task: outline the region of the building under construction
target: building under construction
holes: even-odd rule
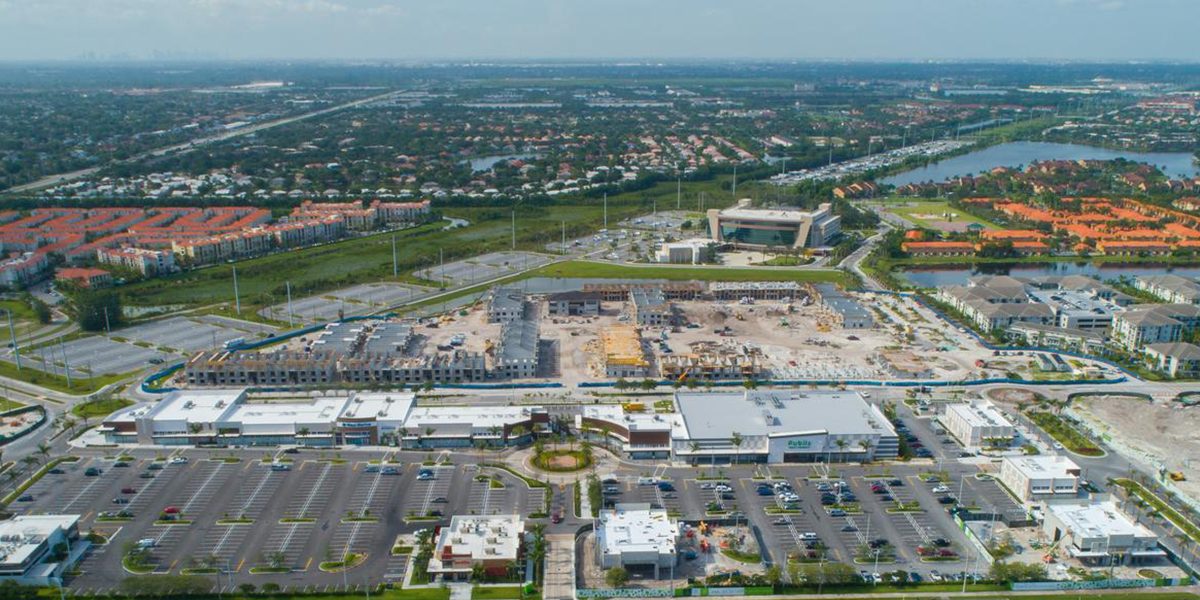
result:
[[[642,339],[638,328],[630,325],[618,325],[604,329],[600,336],[600,354],[602,359],[605,376],[612,378],[643,378],[649,376],[651,366],[642,343]]]
[[[763,364],[759,351],[742,346],[733,347],[723,344],[706,342],[693,344],[690,353],[664,354],[657,357],[660,373],[663,378],[680,381],[693,380],[706,381],[760,379],[763,373]]]
[[[710,284],[709,292],[715,300],[728,301],[735,301],[747,298],[758,300],[778,301],[783,300],[798,301],[813,295],[813,289],[811,285],[790,281],[750,281],[746,282],[714,282]]]
[[[628,301],[632,290],[658,289],[667,300],[694,300],[702,296],[706,291],[704,283],[696,281],[648,281],[644,282],[600,282],[584,283],[583,292],[600,292],[603,301],[619,302]]]
[[[331,324],[301,350],[282,350],[266,353],[246,353],[223,350],[198,353],[186,364],[185,375],[190,386],[271,386],[294,387],[325,385],[343,382],[356,385],[387,384],[458,383],[484,380],[488,376],[484,354],[460,350],[413,355],[414,337],[411,326],[403,323],[358,321]]]

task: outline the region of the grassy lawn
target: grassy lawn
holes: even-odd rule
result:
[[[946,221],[943,215],[948,213],[952,215],[951,222],[967,224],[976,223],[991,229],[1001,229],[998,225],[971,215],[960,209],[951,207],[946,201],[913,200],[908,202],[906,206],[896,206],[888,210],[893,213],[898,215],[922,227],[933,229],[938,229],[935,222]]]
[[[472,600],[517,600],[522,598],[522,586],[476,586],[472,588]]]
[[[1070,451],[1086,456],[1100,456],[1104,454],[1103,450],[1067,421],[1052,413],[1039,411],[1028,412],[1028,417],[1048,434]]]
[[[510,208],[498,207],[442,208],[446,216],[468,219],[471,225],[443,232],[444,221],[392,233],[379,233],[315,247],[236,262],[243,311],[282,301],[286,295],[285,282],[291,282],[293,298],[366,282],[392,280],[392,237],[396,236],[401,280],[418,282],[407,273],[437,264],[442,249],[446,262],[511,248]],[[580,237],[603,227],[603,199],[575,197],[560,205],[517,207],[517,248],[544,251],[545,244],[559,241],[563,224],[568,238]],[[218,265],[120,287],[126,302],[132,305],[201,304],[232,302],[232,270],[230,265]],[[610,195],[607,201],[610,226],[627,217],[649,213],[656,202],[661,211],[675,208],[675,182],[671,180],[641,191]],[[695,199],[702,190],[707,194],[706,208],[718,208],[731,204],[732,196],[720,188],[725,176],[710,180],[683,183],[684,208],[695,209]]]
[[[70,411],[77,416],[91,419],[104,417],[119,409],[123,408],[132,404],[132,401],[118,397],[111,397],[77,404]]]
[[[1200,527],[1173,508],[1169,506],[1155,494],[1140,484],[1132,480],[1122,478],[1114,480],[1115,484],[1124,488],[1133,495],[1143,500],[1157,512],[1165,517],[1194,541],[1200,542]]]
[[[0,412],[12,410],[26,406],[19,402],[10,399],[4,398],[0,398]]]

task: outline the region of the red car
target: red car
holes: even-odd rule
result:
[[[555,510],[551,516],[551,523],[556,524],[561,523],[563,520],[562,510]]]
[[[167,506],[163,511],[164,514],[180,514],[180,509],[174,506]]]

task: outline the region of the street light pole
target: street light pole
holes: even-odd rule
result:
[[[8,323],[14,355],[16,367],[19,373],[21,370],[21,363],[19,351],[19,347],[15,333],[15,329],[13,324],[12,313],[10,310],[6,310]]]

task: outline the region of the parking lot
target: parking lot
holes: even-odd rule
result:
[[[396,536],[444,522],[453,514],[528,514],[543,511],[543,493],[532,493],[523,481],[504,471],[470,464],[421,465],[417,462],[402,463],[383,453],[355,452],[352,459],[315,451],[276,454],[275,467],[258,451],[208,453],[202,450],[189,450],[170,455],[140,451],[126,457],[83,457],[77,462],[64,462],[34,485],[9,509],[18,514],[81,514],[80,532],[95,531],[109,537],[109,543],[94,548],[80,565],[81,574],[71,584],[78,590],[100,590],[112,587],[128,574],[122,566],[128,544],[146,547],[144,570],[155,573],[210,573],[258,584],[267,581],[293,586],[341,584],[341,575],[322,572],[316,565],[352,554],[364,555],[363,563],[354,569],[355,578],[401,579],[409,558],[389,555]]]
[[[291,307],[291,318],[294,324],[323,322],[335,320],[341,316],[358,316],[372,313],[417,299],[434,291],[434,288],[405,284],[386,282],[355,285],[319,295],[293,299]],[[289,307],[285,299],[259,311],[259,315],[278,321],[285,322],[289,321]]]
[[[278,330],[271,326],[212,315],[192,317],[175,317],[143,323],[115,330],[109,335],[97,335],[76,339],[59,344],[52,343],[36,349],[21,349],[21,365],[65,376],[68,367],[72,377],[85,378],[90,376],[127,373],[180,360],[200,350],[219,347],[228,341],[238,338],[254,340],[271,334]],[[11,355],[3,360],[14,361]]]
[[[228,341],[239,338],[254,340],[274,332],[275,328],[265,325],[245,322],[219,317],[172,317],[118,330],[114,335],[137,344],[151,345],[163,351],[188,354],[203,350],[221,347]]]
[[[420,270],[415,273],[420,278],[444,283],[449,286],[467,285],[493,279],[517,272],[538,267],[548,263],[553,259],[546,255],[527,252],[495,252],[468,259],[439,265]]]
[[[112,340],[102,336],[79,338],[63,344],[53,344],[34,349],[21,349],[21,362],[23,367],[29,367],[51,373],[65,376],[68,367],[72,377],[84,378],[94,375],[125,373],[152,366],[152,361],[161,363],[182,358],[177,355],[164,352],[154,348],[147,348]],[[4,360],[13,362],[12,356],[6,356]]]

